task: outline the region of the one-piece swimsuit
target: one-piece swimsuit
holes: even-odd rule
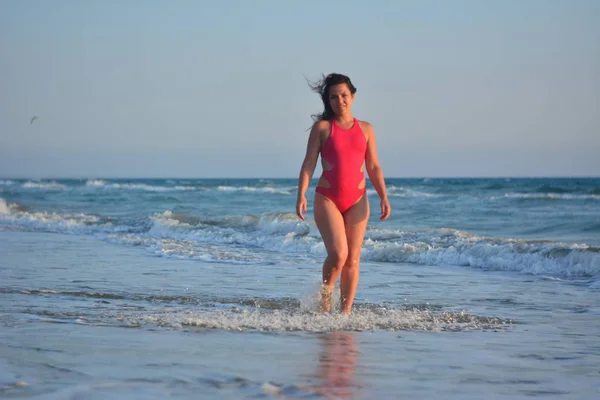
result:
[[[330,199],[342,214],[349,210],[364,194],[366,190],[364,183],[364,165],[367,147],[366,139],[358,121],[355,117],[351,129],[343,129],[332,119],[330,135],[321,148],[321,157],[331,168],[323,171],[322,175],[327,181],[330,187],[317,186],[316,192]]]

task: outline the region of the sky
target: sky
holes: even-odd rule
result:
[[[334,71],[348,75],[357,89],[352,114],[374,125],[379,158],[386,177],[463,177],[600,176],[600,0],[414,0],[331,1],[231,0],[137,0],[0,0],[0,178],[111,178],[180,177],[184,178],[297,177],[305,154],[312,114],[322,111],[321,99],[306,84]]]

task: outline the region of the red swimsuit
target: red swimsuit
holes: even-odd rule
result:
[[[358,188],[364,178],[364,174],[361,170],[365,161],[367,141],[358,121],[355,117],[353,126],[349,129],[343,129],[332,119],[331,124],[331,132],[321,149],[321,157],[331,166],[331,170],[323,171],[322,176],[326,178],[330,188],[317,186],[316,192],[325,196],[334,202],[340,212],[345,214],[365,193],[366,187]]]

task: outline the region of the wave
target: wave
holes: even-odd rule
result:
[[[170,211],[155,214],[150,217],[154,224],[152,230],[157,236],[166,237],[170,237],[174,233],[186,235],[191,232],[197,234],[196,230],[201,230],[220,229],[219,233],[229,232],[231,234],[247,232],[249,228],[263,233],[276,234],[288,234],[292,233],[299,236],[303,236],[311,233],[311,224],[300,222],[295,214],[284,212],[269,212],[258,215],[247,215],[224,217],[200,217],[188,216]]]
[[[219,186],[215,189],[219,191],[230,192],[238,192],[261,193],[269,193],[276,194],[291,195],[294,190],[295,192],[296,187],[292,188],[288,188],[282,189],[283,188],[265,187],[261,187],[239,186]]]
[[[11,210],[9,204],[2,198],[0,198],[0,214],[4,214],[5,215],[11,213]]]
[[[87,183],[86,181],[86,186],[105,186],[109,183],[107,181],[103,180],[88,179]]]
[[[600,200],[600,194],[592,194],[558,193],[530,193],[508,192],[501,196],[490,196],[489,200],[493,200],[505,198],[511,199],[538,200],[585,200],[587,199]]]
[[[56,232],[56,233],[79,234],[90,234],[102,232],[110,232],[121,231],[126,227],[115,227],[109,218],[101,218],[97,216],[80,213],[70,214],[66,214],[43,212],[29,212],[17,203],[8,203],[2,198],[0,198],[0,225],[15,227],[27,230]]]
[[[437,312],[383,307],[379,310],[368,310],[356,305],[351,316],[294,310],[235,309],[231,310],[197,309],[178,311],[152,312],[122,312],[116,313],[104,312],[102,316],[83,316],[78,313],[38,313],[43,315],[39,317],[38,322],[62,323],[72,323],[84,325],[114,326],[136,328],[149,327],[153,329],[157,327],[171,329],[187,329],[195,328],[231,331],[284,332],[311,332],[315,333],[347,331],[449,331],[498,330],[505,329],[515,322],[510,320],[493,317],[483,317],[463,312]]]
[[[139,182],[112,182],[108,180],[100,179],[89,179],[83,184],[78,182],[62,183],[54,181],[49,182],[39,181],[29,181],[21,183],[19,186],[24,189],[53,190],[65,190],[88,191],[92,190],[111,191],[116,190],[131,191],[164,192],[172,191],[237,192],[286,195],[291,195],[296,189],[296,187],[258,186],[229,186],[223,185],[215,186],[203,184],[198,184],[194,185],[187,181],[176,182],[171,180],[163,181],[167,184],[172,184],[172,186]],[[6,180],[0,182],[1,186],[15,186],[17,182]]]
[[[119,183],[98,179],[88,179],[83,185],[65,184],[53,181],[49,182],[30,181],[19,184],[21,188],[26,189],[53,190],[51,191],[62,190],[122,190],[145,191],[154,192],[177,191],[186,191],[197,190],[200,188],[193,186],[187,186],[183,185],[169,186],[154,185],[143,183]],[[0,181],[0,185],[13,186],[17,183],[11,181]]]
[[[390,185],[386,187],[389,197],[412,198],[422,198],[439,197],[443,195],[419,191],[417,190],[401,186]],[[369,195],[377,195],[376,191],[372,189],[367,189]]]
[[[29,181],[22,184],[23,189],[24,188],[31,189],[50,189],[54,190],[59,189],[66,189],[67,187],[66,185],[58,183],[54,181],[50,182],[45,182]]]
[[[426,304],[412,304],[397,306],[368,303],[356,303],[351,317],[340,314],[324,314],[317,311],[318,299],[310,295],[302,299],[286,298],[230,298],[182,296],[154,296],[131,294],[94,293],[31,289],[27,290],[16,290],[8,288],[0,288],[0,293],[16,293],[24,295],[61,296],[72,296],[94,298],[119,304],[124,300],[129,305],[128,310],[111,312],[104,309],[98,314],[92,310],[78,311],[35,310],[35,315],[49,322],[56,322],[101,325],[112,324],[133,327],[155,326],[180,329],[199,328],[238,331],[264,331],[268,332],[299,331],[308,332],[400,330],[455,331],[501,329],[515,322],[511,320],[495,317],[479,316],[472,313],[444,311]],[[170,305],[168,311],[147,311],[148,302],[153,309],[158,304]]]
[[[5,215],[12,214],[10,213],[26,212],[27,210],[25,207],[17,203],[7,203],[6,200],[0,197],[0,215],[4,214]]]
[[[109,242],[124,245],[141,246],[155,256],[235,264],[271,264],[281,262],[321,262],[326,251],[314,222],[300,222],[294,214],[277,212],[235,217],[212,218],[188,216],[167,211],[139,219],[119,219],[83,214],[64,214],[26,211],[0,198],[0,226],[69,234],[94,235]],[[484,237],[449,228],[418,231],[385,230],[368,228],[362,250],[362,260],[390,263],[409,263],[438,266],[466,266],[489,270],[512,271],[530,274],[572,278],[600,275],[600,248],[582,244],[569,244],[551,241],[536,241],[508,238]]]
[[[85,186],[88,188],[92,188],[113,189],[117,190],[121,189],[128,190],[138,190],[156,192],[160,192],[182,190],[197,190],[197,188],[193,186],[159,186],[151,185],[143,183],[110,183],[104,180],[91,180],[91,179],[86,182]]]
[[[358,305],[351,316],[337,315],[326,315],[314,312],[303,312],[283,310],[244,310],[240,311],[214,310],[173,313],[157,313],[132,319],[132,323],[145,324],[150,323],[177,328],[194,327],[225,330],[242,331],[246,330],[275,332],[286,331],[321,332],[338,331],[365,331],[386,330],[393,331],[408,330],[453,331],[500,329],[511,322],[495,318],[482,318],[472,314],[456,312],[439,312],[402,309],[392,309],[383,307],[379,309],[361,309]]]
[[[600,274],[600,248],[578,244],[567,244],[549,241],[530,241],[518,239],[506,239],[481,237],[453,229],[443,229],[419,232],[387,232],[375,236],[381,236],[383,240],[367,238],[363,250],[364,259],[374,261],[443,266],[447,265],[475,267],[488,270],[512,271],[537,275],[547,275],[571,278],[594,276]],[[367,231],[367,237],[371,236]]]
[[[420,231],[404,231],[367,229],[361,258],[371,261],[397,263],[412,263],[426,265],[440,265],[468,266],[491,270],[515,271],[530,274],[569,277],[585,277],[600,274],[600,249],[583,244],[567,244],[550,241],[529,241],[518,239],[485,238],[454,229],[443,229]],[[292,213],[269,213],[257,216],[223,220],[213,220],[210,226],[198,220],[194,225],[171,218],[173,213],[167,212],[153,216],[154,223],[150,231],[153,236],[193,242],[205,242],[222,245],[229,245],[228,250],[257,248],[290,255],[309,255],[318,260],[325,255],[325,248],[313,223],[299,223]]]
[[[278,253],[290,261],[294,260],[312,250],[313,245],[319,242],[316,226],[298,223],[297,217],[290,213],[266,213],[258,216],[254,215],[222,218],[209,218],[187,217],[168,211],[151,216],[152,226],[145,234],[146,240],[135,236],[128,239],[119,234],[110,237],[116,241],[131,240],[135,241],[141,239],[148,249],[158,256],[193,259],[210,262],[219,262],[247,264],[274,264],[273,255],[264,254],[264,250]]]

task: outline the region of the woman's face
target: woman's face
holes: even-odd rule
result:
[[[352,104],[354,99],[354,95],[350,91],[347,84],[344,83],[340,84],[334,85],[329,88],[329,102],[332,109],[334,113],[338,116],[349,114],[351,109]]]

